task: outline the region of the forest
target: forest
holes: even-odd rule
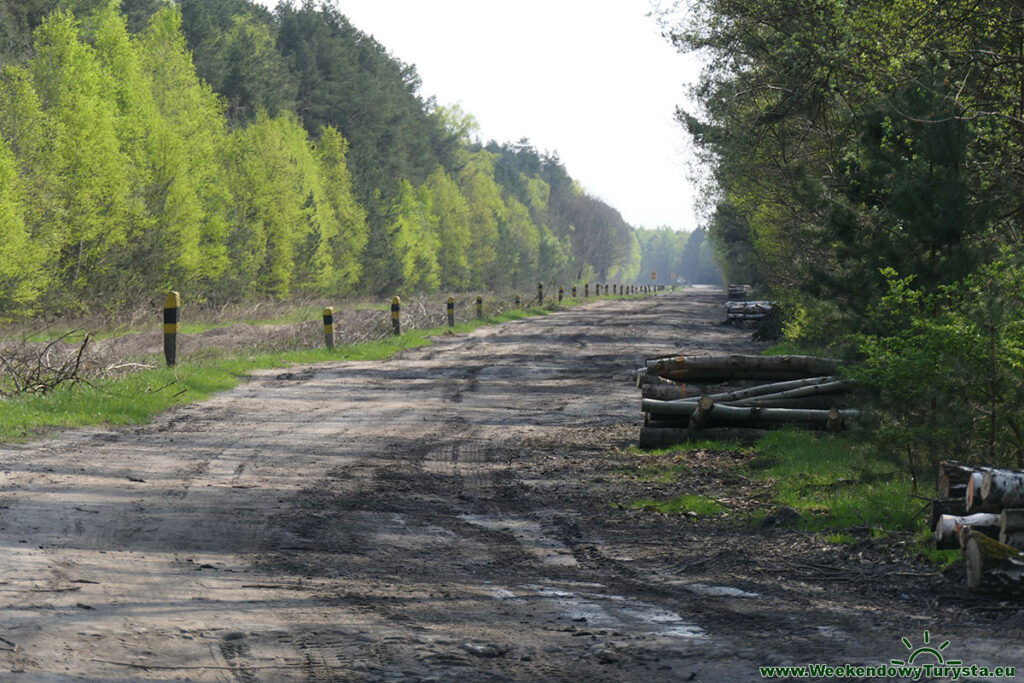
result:
[[[1024,467],[1024,153],[1024,13],[1019,2],[947,0],[799,0],[783,3],[766,0],[690,0],[662,13],[663,28],[680,50],[701,57],[704,67],[690,105],[680,106],[677,117],[692,137],[709,172],[705,197],[714,208],[708,224],[709,238],[731,282],[748,282],[781,304],[788,343],[859,361],[854,373],[870,387],[880,420],[875,437],[884,449],[909,464],[952,458]]]
[[[263,297],[381,295],[412,291],[530,288],[537,282],[650,282],[648,269],[698,282],[718,277],[704,233],[634,228],[613,208],[572,179],[555,152],[538,151],[527,141],[482,143],[473,115],[423,96],[415,66],[402,63],[330,5],[281,3],[273,13],[247,0],[28,0],[0,3],[0,318],[128,306],[175,287],[195,301],[218,302]]]

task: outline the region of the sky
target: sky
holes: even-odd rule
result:
[[[537,150],[557,153],[570,175],[590,193],[619,210],[629,225],[651,228],[665,226],[688,231],[698,226],[694,188],[687,169],[694,163],[685,131],[673,118],[676,106],[686,103],[686,83],[694,81],[700,71],[693,58],[678,54],[661,35],[654,18],[647,16],[652,0],[332,0],[358,29],[375,37],[395,57],[415,67],[422,80],[421,96],[435,97],[439,105],[457,104],[478,121],[481,141],[514,142],[526,137]],[[271,7],[277,0],[258,0]]]

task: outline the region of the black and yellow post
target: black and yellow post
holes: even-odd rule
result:
[[[613,295],[617,295],[617,284],[613,284],[612,287],[612,293]]]
[[[585,283],[584,286],[584,298],[589,298],[589,283]]]
[[[563,300],[564,296],[564,287],[560,285],[558,293],[558,301],[560,304]]]
[[[454,327],[455,323],[455,311],[454,313],[455,302],[453,297],[449,297],[447,301],[446,307],[448,324],[449,327]]]
[[[478,295],[476,302],[476,311],[478,319],[483,319],[483,296]]]
[[[176,341],[177,335],[180,330],[180,294],[176,291],[170,291],[166,298],[163,316],[164,342],[164,350],[166,362],[169,367],[176,365]]]
[[[391,309],[393,332],[396,336],[401,334],[401,323],[400,316],[401,304],[400,297],[396,295],[392,300]]]
[[[325,307],[322,312],[324,332],[325,345],[327,349],[334,349],[334,324],[333,315],[334,311],[333,307]]]
[[[572,298],[577,298],[577,286],[575,285],[573,285],[572,290]]]
[[[543,282],[538,282],[537,293],[538,305],[542,306],[544,297],[544,287]]]
[[[520,310],[522,306],[521,301],[521,297],[518,293],[515,297],[515,308]]]

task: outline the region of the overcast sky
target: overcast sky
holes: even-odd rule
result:
[[[617,208],[630,225],[690,230],[696,227],[693,189],[686,173],[690,161],[684,129],[673,120],[674,108],[685,101],[685,84],[698,75],[692,59],[678,54],[660,35],[647,0],[333,0],[338,8],[363,32],[373,35],[393,56],[415,66],[422,80],[421,96],[434,96],[441,105],[458,104],[479,122],[482,141],[493,139],[503,142],[528,138],[537,150],[557,152],[568,171],[587,191]],[[272,7],[277,0],[259,0]]]

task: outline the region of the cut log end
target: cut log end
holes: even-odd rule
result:
[[[964,551],[967,588],[972,591],[990,591],[1003,596],[1019,597],[1024,595],[1024,554],[1012,547],[1001,543],[979,532],[972,531],[967,534]]]

